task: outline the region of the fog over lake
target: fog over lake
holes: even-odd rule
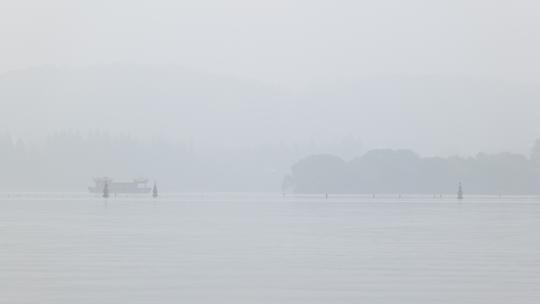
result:
[[[0,304],[159,303],[284,303],[475,304],[540,303],[540,263],[540,2],[531,0],[500,1],[478,0],[435,1],[431,0],[332,1],[312,0],[152,0],[1,0],[0,21]]]

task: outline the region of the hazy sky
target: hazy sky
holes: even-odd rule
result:
[[[540,2],[532,0],[499,1],[489,0],[443,1],[421,0],[344,1],[292,0],[259,1],[253,0],[202,0],[194,1],[160,0],[147,1],[129,0],[47,0],[3,0],[0,12],[0,67],[2,71],[44,64],[68,64],[81,65],[117,62],[158,63],[173,63],[201,69],[286,84],[351,75],[396,74],[443,74],[497,77],[518,81],[540,81],[540,34]]]
[[[312,89],[322,84],[331,93],[326,105],[322,100],[314,106],[320,108],[333,106],[331,100],[340,95],[342,81],[354,83],[355,79],[386,77],[421,77],[432,75],[531,85],[540,84],[540,2],[531,0],[498,1],[494,0],[439,1],[417,0],[346,1],[290,0],[259,1],[253,0],[209,0],[187,1],[159,0],[148,1],[126,0],[47,0],[3,0],[0,9],[0,72],[43,65],[82,66],[117,63],[158,64],[174,64],[192,69],[266,83],[289,90],[314,93]],[[479,149],[525,151],[534,138],[539,137],[540,123],[534,124],[531,114],[540,109],[534,102],[536,95],[527,95],[528,101],[511,110],[512,118],[496,126],[515,94],[510,94],[506,101],[474,99],[440,101],[436,104],[413,104],[410,99],[397,100],[398,108],[405,111],[392,114],[380,134],[376,133],[376,115],[381,109],[397,103],[352,105],[346,112],[370,108],[368,123],[355,125],[351,116],[346,124],[339,124],[325,137],[352,136],[365,139],[370,146],[403,146],[429,153],[473,152]],[[440,123],[442,109],[473,111],[471,117],[490,116],[488,121],[468,124],[469,128],[462,130],[459,123],[447,127],[459,130],[453,132]],[[436,130],[414,137],[413,132],[423,132],[435,122]],[[471,149],[455,148],[461,137]],[[316,136],[311,133],[296,132],[308,140]],[[330,117],[339,121],[341,114],[334,109]],[[437,115],[430,115],[430,106],[440,109]],[[398,133],[403,127],[408,128],[409,136]],[[522,112],[526,117],[525,123],[518,120]],[[308,96],[303,98],[306,107],[310,107]],[[329,130],[333,125],[323,125],[320,129]],[[365,130],[369,127],[374,134],[367,136]],[[438,142],[434,138],[449,137]],[[490,138],[493,133],[504,134]]]

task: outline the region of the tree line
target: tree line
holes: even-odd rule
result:
[[[422,157],[409,150],[398,150],[382,149],[370,151],[359,157],[346,161],[337,156],[329,154],[312,155],[302,159],[292,166],[290,174],[285,177],[283,183],[283,191],[301,193],[362,193],[366,194],[381,193],[396,193],[433,194],[456,193],[458,184],[461,182],[465,191],[472,194],[540,194],[540,141],[536,141],[530,156],[511,153],[488,154],[480,153],[473,157],[464,157],[454,156],[445,158],[439,157]]]

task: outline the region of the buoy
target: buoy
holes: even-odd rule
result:
[[[158,196],[158,191],[156,183],[154,181],[154,184],[152,192],[152,196],[153,198],[157,198]]]
[[[460,181],[458,188],[457,198],[460,200],[464,199],[463,198],[463,191],[461,182]]]

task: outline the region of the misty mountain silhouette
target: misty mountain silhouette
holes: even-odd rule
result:
[[[47,136],[55,131],[70,130],[105,130],[135,134],[143,134],[152,137],[158,134],[173,138],[210,137],[225,126],[234,132],[240,130],[239,123],[254,123],[273,107],[264,103],[280,92],[273,88],[265,87],[255,82],[244,81],[230,77],[216,76],[172,66],[107,65],[75,69],[67,69],[48,67],[11,72],[0,76],[0,98],[4,106],[0,116],[3,125],[18,133],[35,133],[36,127]],[[250,113],[249,117],[238,118],[236,113]]]
[[[479,151],[499,151],[507,149],[496,144],[502,141],[512,147],[523,146],[539,136],[535,130],[540,127],[535,111],[522,111],[535,107],[540,97],[540,87],[517,85],[488,80],[433,76],[413,77],[379,77],[342,80],[338,78],[333,82],[315,83],[311,86],[293,89],[277,85],[273,86],[228,76],[220,76],[173,66],[129,65],[116,64],[79,68],[64,68],[46,67],[15,71],[0,75],[0,97],[3,107],[0,113],[0,130],[5,129],[23,137],[43,137],[62,130],[103,130],[148,138],[157,136],[174,140],[194,140],[198,143],[238,146],[257,146],[261,144],[295,144],[308,141],[325,142],[351,135],[375,146],[386,147],[407,147],[425,154],[475,153]]]

